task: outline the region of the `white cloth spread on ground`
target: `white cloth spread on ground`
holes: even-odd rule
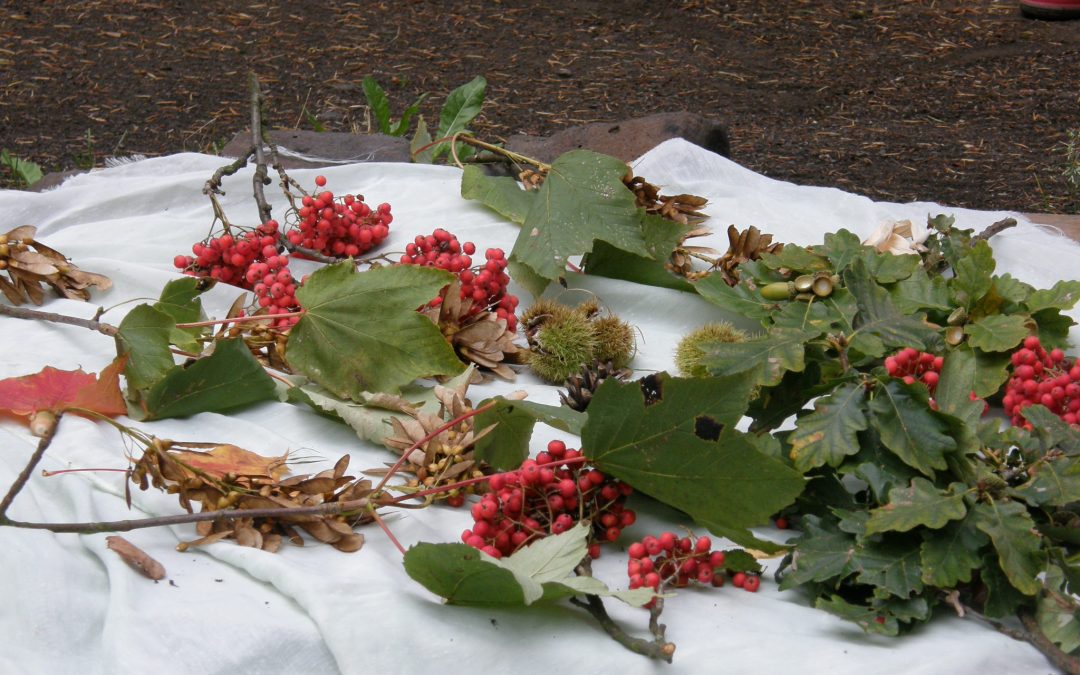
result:
[[[673,665],[653,663],[616,645],[582,610],[564,605],[509,610],[448,607],[404,574],[399,553],[376,527],[366,529],[367,546],[351,555],[314,542],[271,554],[225,542],[184,553],[175,551],[177,541],[195,539],[194,525],[133,531],[125,536],[164,564],[169,580],[155,583],[135,573],[105,545],[105,535],[78,535],[0,528],[0,673],[267,672],[442,672],[699,673],[703,672],[896,673],[1043,673],[1053,669],[1033,647],[941,609],[936,620],[899,639],[867,636],[855,625],[811,607],[798,592],[779,592],[769,575],[756,595],[733,588],[681,590],[666,606],[667,637],[678,645]],[[99,306],[114,306],[102,319],[114,324],[142,298],[153,299],[176,273],[171,261],[208,233],[212,209],[200,190],[222,158],[186,153],[152,159],[74,177],[46,194],[0,191],[0,230],[33,223],[42,242],[63,252],[83,269],[110,275],[115,287],[85,303],[52,298],[45,310],[89,318]],[[960,226],[979,230],[1010,214],[949,208],[930,203],[884,204],[832,188],[805,187],[774,181],[679,139],[655,148],[636,163],[636,172],[669,192],[705,195],[714,234],[703,242],[724,250],[726,225],[757,226],[783,242],[820,243],[824,234],[844,227],[864,238],[886,219],[925,221],[928,214],[952,213]],[[390,202],[395,218],[383,250],[401,250],[414,235],[442,227],[484,247],[511,248],[518,228],[458,194],[460,173],[456,168],[398,164],[356,164],[293,173],[306,186],[321,172],[335,194],[362,193],[370,204]],[[294,450],[332,460],[351,452],[351,473],[383,464],[388,451],[358,440],[352,430],[296,405],[268,401],[228,415],[214,414],[135,425],[161,438],[232,443],[268,456]],[[123,480],[117,473],[82,473],[46,478],[36,471],[10,511],[11,518],[33,521],[96,521],[180,513],[175,496],[134,490],[132,511],[125,508]],[[681,335],[724,314],[694,295],[605,279],[572,277],[569,286],[594,291],[604,304],[642,330],[634,368],[673,370],[673,347]],[[112,340],[82,328],[2,318],[0,322],[0,378],[32,373],[46,366],[100,372],[116,353]],[[1022,224],[991,239],[999,270],[1042,288],[1080,269],[1080,245],[1019,218]],[[125,467],[125,445],[110,426],[67,415],[40,468]],[[442,507],[390,514],[386,521],[403,544],[456,541],[471,521],[467,510]],[[5,492],[37,444],[22,423],[0,417],[0,492]],[[249,168],[225,180],[224,207],[233,222],[255,225]],[[525,387],[534,401],[557,404],[557,391],[522,373],[515,384],[497,383],[471,389],[472,400]],[[624,541],[688,523],[675,512],[643,506],[637,523],[624,534]],[[609,548],[593,570],[612,587],[626,588],[625,555]],[[608,601],[609,611],[629,632],[647,636],[647,612]],[[238,291],[219,285],[203,299],[209,315],[222,317]],[[538,425],[532,448],[564,435]],[[276,194],[274,214],[284,213],[284,200]],[[300,472],[320,471],[322,465],[303,465]]]

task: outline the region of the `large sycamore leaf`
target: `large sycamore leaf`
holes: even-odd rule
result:
[[[685,512],[714,532],[746,545],[763,546],[745,528],[760,524],[799,496],[805,484],[800,474],[777,460],[758,452],[742,434],[733,429],[746,407],[752,381],[745,375],[703,379],[680,379],[661,374],[646,379],[643,385],[609,380],[603,383],[589,405],[589,416],[582,433],[582,451],[601,470],[630,484],[637,490]]]
[[[726,376],[747,372],[754,385],[773,386],[779,384],[787,371],[801,372],[805,366],[806,343],[820,335],[821,331],[786,328],[775,328],[762,337],[737,343],[720,342],[704,343],[699,346],[703,353],[700,363],[714,376]]]
[[[465,368],[435,324],[414,310],[434,297],[453,277],[443,270],[407,265],[377,268],[358,274],[351,262],[346,261],[316,271],[297,292],[297,300],[306,312],[291,331],[285,356],[291,366],[338,396],[359,400],[363,391],[395,392],[418,377],[457,374]]]
[[[165,312],[144,304],[134,308],[125,316],[118,327],[117,339],[120,353],[129,355],[125,372],[128,387],[137,391],[143,391],[149,388],[164,376],[175,365],[170,346],[170,340],[176,328],[174,320]]]
[[[805,471],[823,465],[838,466],[846,456],[856,454],[860,449],[857,432],[867,429],[868,422],[864,409],[866,390],[859,383],[847,383],[837,388],[832,394],[819,398],[815,403],[815,411],[799,419],[795,431],[789,438],[791,445],[791,457],[799,471]]]
[[[466,199],[479,201],[509,220],[519,225],[523,223],[536,198],[536,193],[522,189],[517,180],[506,176],[495,177],[487,175],[482,168],[475,165],[467,165],[463,172],[461,184],[461,196]]]
[[[212,353],[187,367],[174,366],[147,391],[142,403],[148,419],[158,419],[189,416],[197,413],[222,411],[273,398],[275,394],[275,383],[251,353],[241,338],[218,341]]]
[[[1046,567],[1047,555],[1041,546],[1041,536],[1036,532],[1035,524],[1024,505],[1018,502],[993,501],[989,503],[977,503],[973,510],[976,526],[990,537],[996,550],[999,564],[1012,586],[1025,595],[1035,595],[1041,588],[1038,576]]]
[[[866,535],[889,531],[907,532],[921,525],[935,530],[943,527],[948,521],[962,519],[968,512],[963,500],[964,485],[959,483],[954,484],[947,490],[936,488],[929,480],[919,477],[913,479],[909,487],[895,488],[890,491],[888,503],[870,511],[870,517],[866,525]]]
[[[124,358],[120,357],[102,371],[100,377],[80,370],[62,371],[49,366],[34,374],[0,380],[0,409],[19,415],[28,415],[41,411],[59,412],[75,408],[112,416],[127,414],[127,407],[119,386],[119,375],[124,367]]]
[[[668,270],[664,261],[656,260],[625,252],[598,239],[594,244],[593,250],[583,259],[582,268],[586,274],[628,281],[640,284],[693,293],[696,287],[685,278]]]
[[[200,296],[207,287],[206,280],[187,276],[167,282],[163,289],[158,302],[152,307],[166,314],[177,324],[197,322],[205,319]],[[204,329],[200,328],[179,329],[174,327],[170,334],[170,341],[183,351],[196,352],[201,351],[201,345],[196,339]]]
[[[897,380],[890,380],[877,388],[875,397],[870,400],[868,407],[873,415],[882,443],[908,465],[928,476],[933,476],[935,469],[947,468],[945,454],[957,448],[955,440],[946,434],[947,425],[930,411],[925,400],[925,389],[915,389],[918,385],[905,385]]]
[[[476,442],[474,456],[479,461],[483,461],[495,469],[510,470],[517,468],[529,454],[529,444],[535,424],[539,421],[571,434],[580,435],[587,415],[566,407],[552,406],[526,401],[514,401],[498,397],[480,403],[478,408],[493,402],[494,407],[477,415],[475,423],[477,429],[483,429],[495,423],[495,428]]]
[[[641,605],[653,598],[651,589],[617,592],[609,591],[601,581],[588,577],[576,577],[573,572],[587,554],[587,538],[590,524],[583,522],[563,533],[540,539],[506,558],[495,559],[465,544],[439,544],[421,543],[409,548],[404,557],[404,565],[409,576],[450,604],[472,606],[517,606],[530,605],[538,601],[552,601],[583,593],[616,597],[630,604]]]
[[[585,254],[592,250],[594,241],[601,240],[629,253],[660,260],[670,253],[684,229],[681,225],[647,213],[636,207],[634,195],[621,180],[628,169],[621,160],[585,150],[575,150],[561,156],[553,163],[526,216],[510,257],[512,276],[530,292],[539,297],[548,282],[563,278],[569,257]]]
[[[987,536],[975,527],[973,517],[969,516],[959,521],[951,521],[938,530],[922,530],[923,542],[920,549],[921,559],[922,580],[927,585],[945,589],[952,588],[961,583],[971,582],[972,571],[980,567],[982,558],[980,551],[988,542]]]

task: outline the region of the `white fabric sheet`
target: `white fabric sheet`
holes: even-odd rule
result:
[[[506,610],[448,607],[405,575],[398,552],[375,527],[366,531],[367,546],[352,555],[315,543],[270,554],[226,542],[188,553],[175,552],[177,541],[195,538],[193,525],[133,531],[125,536],[163,563],[169,579],[156,584],[136,574],[105,546],[105,536],[0,529],[0,673],[421,672],[701,673],[1040,673],[1054,670],[1036,650],[975,622],[946,615],[898,640],[865,635],[855,626],[811,607],[798,592],[779,593],[768,575],[757,595],[732,588],[682,591],[666,605],[667,636],[678,645],[673,666],[650,662],[619,647],[582,611],[568,606]],[[0,192],[1,228],[35,224],[43,241],[68,255],[83,269],[109,274],[115,287],[87,304],[52,298],[46,310],[90,318],[98,305],[112,306],[103,319],[117,324],[136,298],[154,298],[176,273],[171,260],[207,234],[212,213],[201,187],[222,159],[183,153],[80,175],[47,193]],[[638,173],[669,191],[707,196],[713,244],[724,249],[726,225],[756,225],[784,242],[818,243],[826,232],[845,227],[864,237],[885,219],[924,220],[928,214],[953,213],[961,226],[980,229],[1009,214],[947,208],[931,203],[888,204],[829,188],[802,187],[769,179],[681,140],[670,140],[636,163]],[[369,203],[390,202],[395,216],[386,250],[401,250],[413,236],[442,226],[478,246],[510,249],[518,229],[477,204],[460,199],[458,169],[400,164],[357,164],[293,173],[304,185],[323,172],[335,193],[361,192]],[[181,440],[227,442],[269,455],[298,450],[332,460],[348,451],[355,471],[388,460],[386,451],[358,440],[350,429],[300,407],[269,401],[229,415],[210,414],[138,425],[153,435]],[[643,371],[673,368],[672,347],[685,332],[723,314],[696,296],[602,279],[570,278],[571,287],[586,289],[642,331],[642,345],[633,366]],[[109,520],[180,512],[174,496],[134,491],[134,511],[126,510],[119,474],[83,473],[51,478],[34,475],[9,512],[15,519],[59,521]],[[111,340],[85,329],[2,318],[0,324],[0,378],[36,372],[45,366],[99,372],[116,352]],[[1080,245],[1020,220],[1023,225],[993,238],[999,268],[1039,287],[1080,269]],[[122,439],[109,426],[71,416],[65,419],[40,468],[125,467]],[[437,508],[390,515],[387,520],[403,544],[457,540],[470,521],[467,509]],[[6,491],[37,443],[22,424],[0,418],[0,490]],[[225,207],[234,222],[255,224],[249,169],[225,180]],[[522,374],[517,383],[475,387],[473,399],[525,387],[538,402],[557,403],[557,390]],[[645,506],[624,540],[683,524],[675,512]],[[625,556],[609,549],[594,568],[609,585],[625,587]],[[612,614],[626,629],[645,636],[647,612],[608,602]],[[211,315],[222,316],[236,291],[219,285],[204,302]],[[534,435],[534,449],[560,434],[541,426]],[[278,197],[274,215],[282,215],[285,203]]]

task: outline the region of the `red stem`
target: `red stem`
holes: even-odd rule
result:
[[[114,472],[127,473],[129,469],[105,468],[81,468],[77,469],[68,469],[52,471],[46,470],[42,470],[41,476],[45,477],[52,477],[68,473],[89,472]]]
[[[374,519],[386,535],[403,556],[406,552],[405,549],[389,528],[375,510],[371,510],[370,512]]]

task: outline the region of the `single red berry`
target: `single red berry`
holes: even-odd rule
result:
[[[742,586],[744,590],[754,593],[760,588],[760,577],[753,575],[747,575]]]

